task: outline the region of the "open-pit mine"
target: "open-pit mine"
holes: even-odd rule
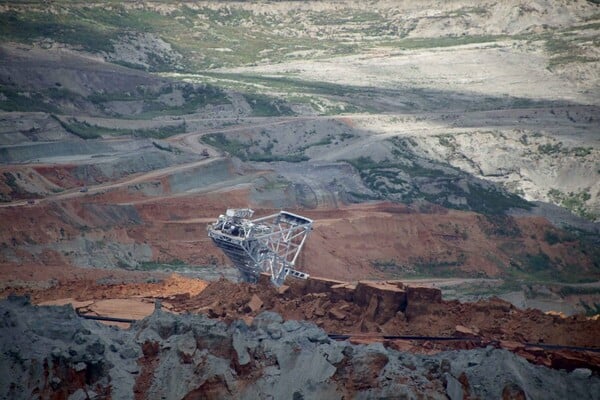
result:
[[[0,1],[0,399],[452,399],[600,399],[600,4],[591,0],[424,1],[130,2],[76,2]]]

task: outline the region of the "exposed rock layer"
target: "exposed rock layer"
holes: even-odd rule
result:
[[[198,315],[174,315],[158,310],[128,330],[121,330],[78,318],[71,307],[34,307],[24,298],[13,298],[0,302],[1,372],[0,397],[25,400],[35,396],[54,398],[102,397],[147,399],[216,398],[324,398],[331,399],[387,397],[419,398],[497,398],[521,393],[530,398],[599,398],[600,379],[588,370],[578,370],[571,373],[534,366],[510,352],[491,348],[423,356],[386,349],[380,344],[358,345],[330,340],[322,330],[307,322],[285,321],[275,313],[263,312],[249,325],[237,320],[229,325]]]

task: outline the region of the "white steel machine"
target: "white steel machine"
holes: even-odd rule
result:
[[[228,209],[225,215],[220,215],[215,223],[208,226],[208,235],[213,241],[228,257],[240,271],[244,279],[250,282],[256,282],[260,273],[264,272],[270,274],[272,282],[278,287],[283,283],[287,275],[307,279],[309,274],[294,269],[294,265],[303,246],[312,228],[313,221],[305,217],[284,211],[250,221],[254,211],[250,209]]]

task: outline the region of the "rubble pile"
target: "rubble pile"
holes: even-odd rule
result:
[[[348,283],[329,279],[313,278],[306,280],[288,279],[287,284],[280,287],[273,287],[266,275],[262,274],[256,284],[234,283],[223,279],[209,284],[206,289],[196,295],[185,298],[177,297],[166,298],[173,310],[179,312],[197,312],[204,313],[213,318],[221,318],[229,322],[240,317],[250,322],[252,317],[265,310],[275,311],[291,319],[311,320],[329,332],[374,332],[393,334],[408,329],[407,317],[416,313],[427,304],[441,303],[441,292],[437,289],[421,287],[406,287],[400,282],[368,282]]]
[[[461,303],[457,301],[442,301],[440,290],[426,287],[409,287],[398,281],[349,283],[312,277],[307,280],[287,280],[288,285],[276,288],[271,285],[267,275],[262,275],[257,284],[236,284],[223,280],[210,283],[205,290],[194,296],[173,296],[165,299],[169,308],[176,312],[201,313],[230,323],[238,318],[250,325],[254,317],[265,310],[275,311],[287,319],[311,321],[330,334],[349,335],[354,344],[380,342],[391,348],[415,353],[428,354],[451,349],[472,349],[491,345],[509,350],[536,364],[570,370],[584,367],[600,372],[600,353],[596,351],[538,347],[545,344],[599,349],[600,320],[578,316],[565,318],[531,309],[521,310],[502,300],[493,298],[475,303]],[[390,336],[456,337],[465,340],[445,341],[389,339]]]
[[[60,399],[111,398],[129,399],[254,398],[332,399],[377,397],[451,399],[474,398],[600,398],[600,378],[586,368],[570,372],[535,366],[510,352],[492,348],[445,352],[434,355],[421,355],[401,352],[386,348],[380,343],[361,345],[329,339],[326,333],[311,323],[288,320],[273,312],[260,312],[249,325],[240,320],[227,323],[195,314],[176,315],[158,309],[150,316],[123,330],[79,318],[70,306],[32,306],[24,297],[12,297],[0,303],[0,398],[25,399],[36,397]]]
[[[440,289],[425,287],[411,287],[397,281],[347,283],[333,280],[311,277],[307,280],[288,279],[287,285],[276,288],[271,285],[267,275],[262,275],[257,284],[234,283],[224,280],[209,283],[203,291],[193,296],[165,298],[172,310],[178,312],[204,313],[211,317],[230,322],[236,319],[243,319],[250,323],[253,317],[265,310],[275,311],[288,319],[309,320],[330,333],[398,335],[453,336],[481,338],[487,340],[554,344],[566,346],[599,347],[600,320],[581,316],[565,317],[548,314],[532,309],[522,310],[498,298],[492,298],[474,303],[462,303],[458,301],[443,301]]]

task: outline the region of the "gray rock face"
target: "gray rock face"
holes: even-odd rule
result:
[[[448,373],[444,373],[444,377],[446,380],[446,392],[450,400],[462,400],[464,395],[461,383],[453,376]]]
[[[465,395],[481,398],[500,398],[505,391],[524,393],[528,398],[560,399],[565,398],[600,399],[600,378],[585,371],[564,372],[531,365],[512,353],[494,348],[443,353],[433,356],[423,356],[386,349],[379,343],[365,346],[330,340],[324,332],[308,322],[283,320],[275,313],[265,312],[256,317],[250,327],[240,320],[228,325],[201,315],[174,315],[160,310],[126,330],[106,326],[93,321],[79,319],[71,307],[38,307],[30,305],[26,299],[14,297],[0,302],[0,399],[28,399],[39,395],[78,399],[89,396],[131,399],[135,396],[150,399],[180,399],[188,397],[214,399],[280,399],[404,398],[461,399]]]
[[[26,298],[16,297],[3,301],[0,305],[0,373],[3,378],[0,382],[0,399],[23,399],[34,398],[36,393],[43,393],[48,398],[52,393],[63,399],[70,396],[75,399],[80,398],[82,388],[89,395],[93,392],[101,397],[110,393],[113,398],[128,398],[132,397],[137,360],[136,356],[124,358],[119,355],[124,352],[137,352],[131,332],[109,327],[96,322],[79,318],[71,306],[51,307],[33,307]]]

